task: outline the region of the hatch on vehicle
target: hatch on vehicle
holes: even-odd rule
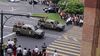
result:
[[[23,28],[28,27],[28,29],[33,30],[37,30],[38,28],[33,26],[33,25],[26,24],[22,26]]]

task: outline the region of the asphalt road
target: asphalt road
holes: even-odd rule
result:
[[[4,26],[4,42],[8,42],[6,41],[10,38],[14,38],[15,36],[18,40],[17,44],[20,45],[22,45],[23,49],[24,47],[33,49],[36,45],[40,48],[41,46],[44,42],[48,45],[56,39],[59,38],[61,38],[62,34],[71,29],[72,26],[70,25],[71,26],[66,26],[65,30],[63,32],[59,32],[51,30],[45,29],[47,30],[44,29],[46,33],[45,36],[45,38],[41,39],[36,39],[31,37],[23,36],[16,36],[15,33],[12,32],[12,27],[14,23],[20,21],[20,22],[24,22],[26,24],[37,25],[38,18],[30,18],[18,16],[15,16],[13,17],[8,20],[7,21]],[[30,6],[27,1],[26,3],[24,0],[24,2],[22,1],[17,3],[13,3],[5,1],[4,2],[0,2],[0,10],[3,10],[3,12],[12,13],[25,14],[40,13],[45,13],[41,10],[45,7],[47,6],[41,5],[35,5],[33,8],[31,4]],[[4,18],[4,22],[6,19],[7,18]],[[8,16],[6,17],[11,17],[9,16]]]

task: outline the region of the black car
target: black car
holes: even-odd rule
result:
[[[54,7],[47,7],[49,8],[44,8],[43,11],[47,13],[47,12],[52,13],[56,13],[58,10],[58,8]]]
[[[39,3],[37,1],[29,1],[29,3],[31,6],[33,2],[34,5],[37,4]]]

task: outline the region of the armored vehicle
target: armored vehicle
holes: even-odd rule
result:
[[[60,31],[63,31],[65,27],[65,24],[62,24],[57,21],[49,19],[43,18],[41,18],[38,22],[38,26],[39,24],[40,28],[45,28],[52,29]]]
[[[20,23],[19,25],[19,23],[14,25],[13,26],[13,32],[16,32],[16,35],[26,35],[34,37],[40,38],[44,37],[45,32],[41,29],[40,29],[36,26],[31,25],[27,24]]]

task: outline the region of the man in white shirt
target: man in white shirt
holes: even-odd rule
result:
[[[10,42],[13,47],[14,45],[15,44],[13,40],[10,41]]]
[[[53,56],[58,56],[58,54],[56,50],[55,50],[53,54]]]
[[[71,22],[71,17],[69,17],[66,21],[67,24],[70,20]]]
[[[8,38],[7,46],[11,44],[10,38],[9,40]]]
[[[25,47],[23,51],[23,56],[27,56],[27,49]]]
[[[14,41],[9,39],[7,43],[7,47],[8,45],[12,45],[13,46],[15,44]]]
[[[17,53],[21,52],[19,51],[21,50],[22,51],[21,45],[19,45],[17,49]]]
[[[34,50],[37,54],[39,52],[39,48],[36,46]]]
[[[11,48],[7,48],[7,54],[8,56],[12,56],[12,54],[13,50]]]

